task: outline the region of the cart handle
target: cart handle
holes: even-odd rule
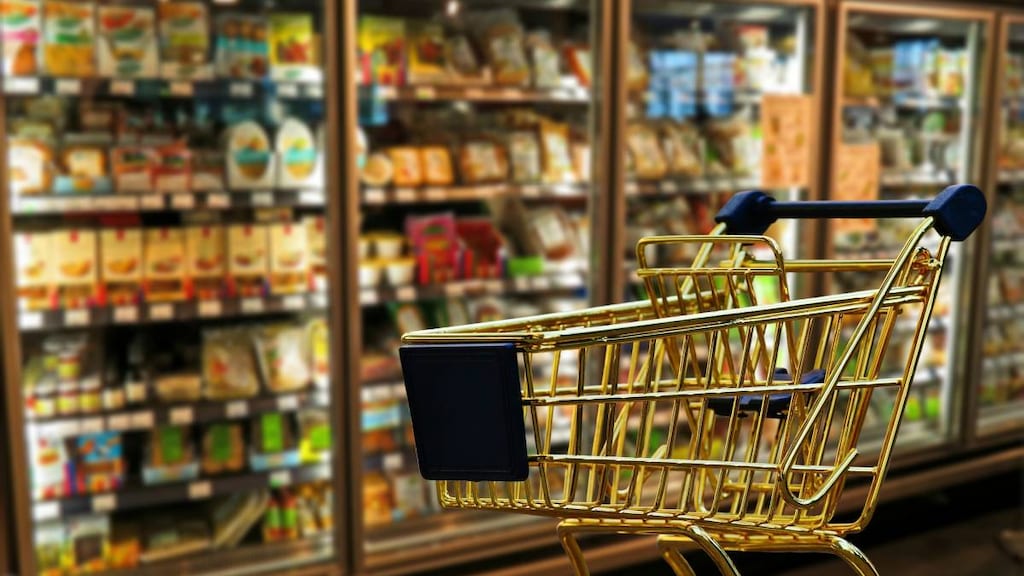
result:
[[[866,218],[870,219],[895,218],[932,217],[936,231],[956,241],[964,241],[984,220],[987,207],[985,196],[978,187],[968,184],[948,186],[932,200],[825,201],[780,201],[761,191],[747,191],[736,194],[721,208],[715,218],[717,222],[726,224],[727,234],[750,234],[761,235],[778,219]]]

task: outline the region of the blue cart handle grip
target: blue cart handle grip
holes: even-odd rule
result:
[[[984,220],[987,208],[985,196],[980,189],[972,185],[950,185],[932,200],[826,201],[778,201],[762,191],[747,191],[736,194],[723,206],[716,216],[715,221],[726,224],[726,234],[762,234],[776,221],[781,218],[806,219],[845,218],[871,219],[894,218],[933,217],[936,231],[956,241],[964,241]]]

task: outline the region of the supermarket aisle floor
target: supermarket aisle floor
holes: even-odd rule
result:
[[[1024,565],[1015,563],[997,544],[996,537],[1002,529],[1024,527],[1024,512],[1020,506],[1024,477],[1015,473],[880,508],[865,534],[853,536],[852,541],[866,552],[883,576],[1024,576]],[[743,576],[848,576],[853,574],[842,562],[825,556],[799,555],[735,554],[734,558]],[[667,568],[657,563],[615,572],[615,576],[659,576],[672,574]],[[693,557],[692,562],[698,575],[718,575],[717,571],[704,558]]]

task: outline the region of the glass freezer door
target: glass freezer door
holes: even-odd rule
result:
[[[981,284],[985,300],[981,355],[981,370],[977,393],[978,407],[976,430],[977,436],[988,436],[1021,430],[1024,411],[1024,270],[1024,260],[1021,255],[1024,240],[1024,85],[1024,22],[1019,18],[1008,18],[1004,22],[1002,65],[997,71],[1001,98],[996,125],[998,147],[993,149],[996,159],[998,176],[989,224],[988,273]]]
[[[12,448],[19,560],[23,574],[73,574],[114,571],[162,573],[286,571],[301,565],[340,563],[333,499],[342,494],[332,463],[332,414],[339,413],[329,377],[327,207],[339,196],[326,174],[335,105],[325,89],[331,76],[323,60],[337,36],[333,3],[299,0],[276,4],[255,0],[132,3],[6,0],[0,2],[5,175],[0,238],[12,298],[3,302],[8,432]]]
[[[978,11],[852,2],[840,4],[833,121],[833,138],[829,198],[846,200],[930,198],[952,183],[981,183],[983,169],[979,153],[989,54],[992,48],[993,14]],[[954,388],[966,380],[966,358],[957,355],[968,319],[964,295],[970,242],[954,245],[942,282],[897,442],[897,452],[917,450],[949,441],[954,430],[958,402],[965,393]],[[895,220],[850,220],[830,222],[826,240],[835,259],[892,258],[919,220]],[[882,275],[866,273],[845,273],[832,278],[835,293],[877,287]],[[914,331],[916,326],[897,324],[895,340],[901,330]],[[866,439],[871,433],[870,422],[864,433]]]

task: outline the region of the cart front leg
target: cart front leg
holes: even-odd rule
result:
[[[560,522],[557,527],[557,533],[561,544],[574,572],[575,576],[589,576],[589,572],[582,551],[576,538],[576,533],[582,531],[578,523],[570,520]]]
[[[670,567],[676,576],[697,576],[690,564],[686,561],[682,551],[684,547],[692,542],[689,538],[674,536],[659,536],[657,541],[658,547],[663,558]]]
[[[858,548],[843,538],[835,537],[829,540],[831,552],[847,563],[860,576],[879,576],[878,572],[865,554]]]
[[[680,549],[691,541],[701,548],[713,562],[723,576],[740,576],[738,569],[724,549],[716,540],[701,527],[694,525],[687,525],[677,529],[684,535],[663,535],[658,537],[658,544],[664,558],[677,575],[688,576],[696,576],[692,569],[682,556]]]

